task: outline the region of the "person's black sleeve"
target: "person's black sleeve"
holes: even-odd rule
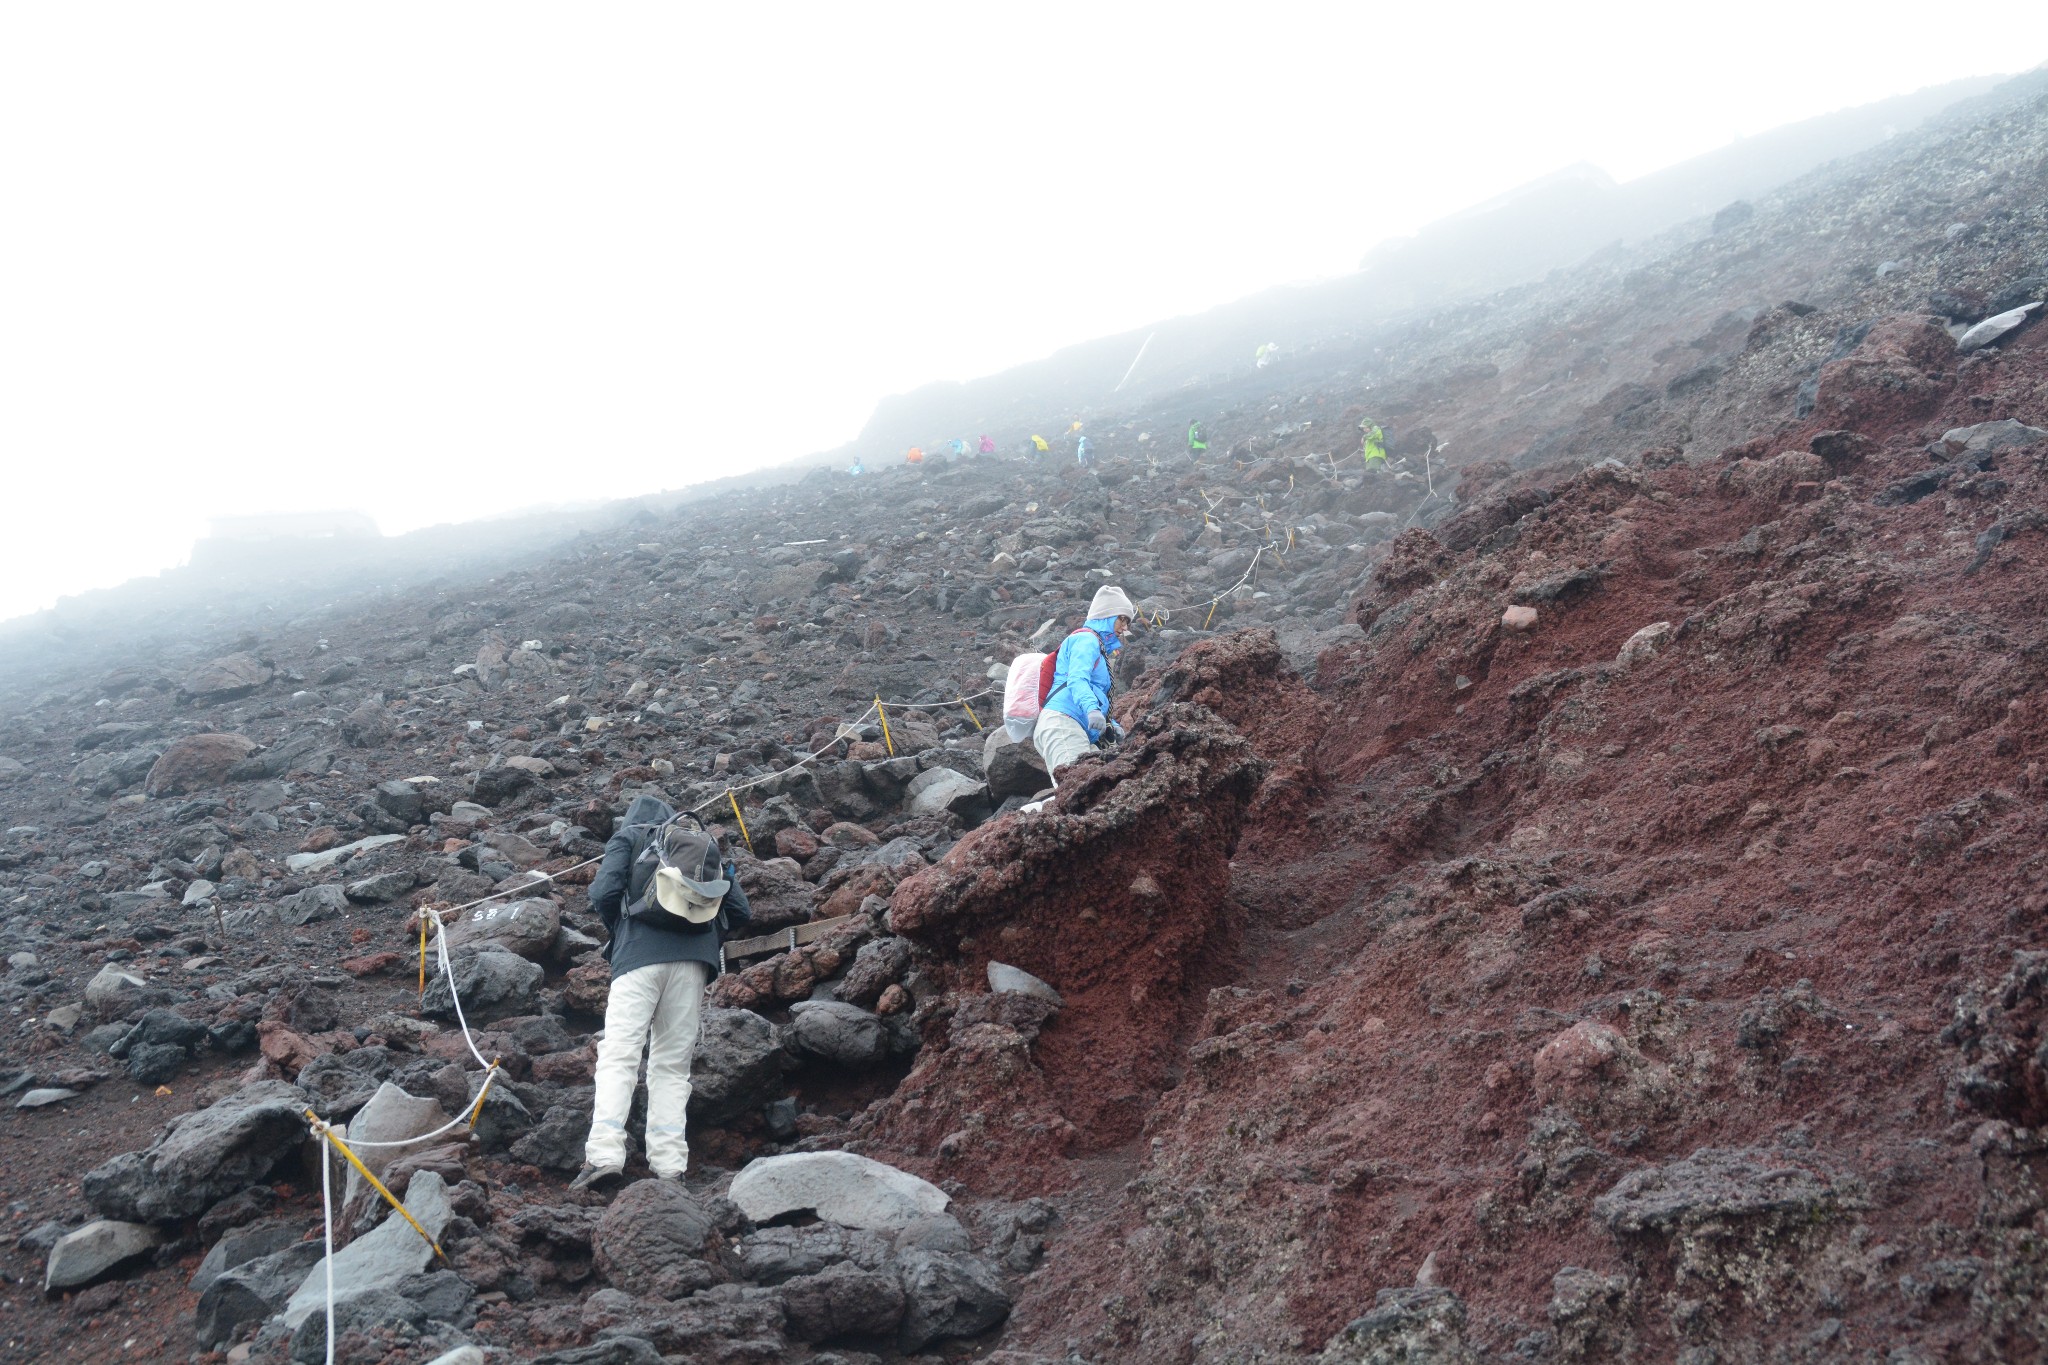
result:
[[[734,928],[749,927],[753,922],[750,904],[736,874],[729,874],[729,886],[721,904],[729,924]]]
[[[610,932],[615,932],[629,882],[632,851],[630,839],[622,834],[615,834],[608,840],[600,867],[589,888],[590,902]]]

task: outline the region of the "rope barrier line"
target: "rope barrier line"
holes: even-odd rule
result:
[[[461,1007],[453,976],[452,963],[448,949],[446,927],[436,913],[436,946],[440,968],[448,983],[451,1003],[466,1045],[481,1067],[490,1066],[475,1045]]]
[[[330,1162],[326,1145],[319,1148],[320,1156],[323,1208],[325,1290],[324,1301],[326,1328],[326,1365],[335,1365],[335,1324],[333,1263],[334,1257]]]
[[[1261,546],[1255,553],[1245,572],[1229,589],[1204,603],[1195,603],[1192,609],[1208,605],[1210,609],[1201,629],[1206,630],[1220,603],[1238,592],[1252,578],[1262,557],[1271,546]],[[1160,625],[1170,619],[1170,613],[1162,610],[1156,613]]]
[[[908,709],[941,709],[970,701],[998,695],[999,689],[992,687],[980,692],[948,701],[920,703],[900,701],[887,703],[896,706],[899,710]]]

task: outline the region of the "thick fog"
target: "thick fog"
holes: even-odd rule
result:
[[[0,263],[0,427],[12,516],[0,553],[0,619],[181,561],[214,517],[329,508],[366,512],[383,532],[680,486],[845,443],[888,393],[991,373],[1073,342],[1212,306],[1279,282],[1350,272],[1379,244],[1580,161],[1622,183],[1792,121],[2040,59],[2048,29],[2037,4],[1979,5],[1969,25],[1916,27],[1776,4],[1722,5],[1710,19],[1619,4],[1538,8],[1269,6],[759,7],[436,5],[12,6],[0,20],[0,172],[10,192]]]

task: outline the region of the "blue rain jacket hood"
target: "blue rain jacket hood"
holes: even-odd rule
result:
[[[611,935],[603,953],[615,979],[641,966],[674,961],[698,961],[706,963],[713,978],[720,972],[721,935],[716,918],[700,929],[677,931],[624,915],[624,907],[635,893],[645,888],[632,886],[635,859],[651,831],[675,817],[672,807],[654,796],[636,796],[608,841],[600,868],[589,888],[590,900]],[[737,877],[728,866],[729,887],[721,903],[722,916],[736,931],[752,924],[751,908]]]
[[[1107,718],[1110,694],[1113,683],[1108,656],[1123,646],[1115,631],[1115,616],[1088,619],[1086,632],[1076,632],[1065,639],[1058,650],[1052,691],[1048,696],[1045,706],[1073,718],[1088,734],[1091,743],[1099,740],[1103,727],[1091,726],[1088,718],[1091,711]]]

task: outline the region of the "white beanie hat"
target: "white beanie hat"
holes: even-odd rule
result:
[[[1087,611],[1087,619],[1092,620],[1105,617],[1128,616],[1136,617],[1137,612],[1130,599],[1122,589],[1106,584],[1095,592]]]

